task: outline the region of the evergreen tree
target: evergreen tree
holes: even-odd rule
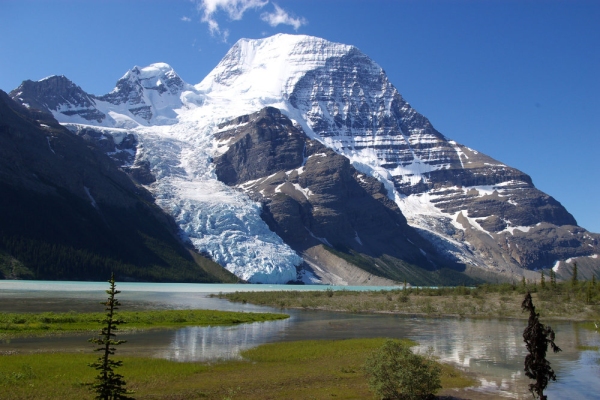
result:
[[[545,279],[544,272],[542,269],[541,276],[540,285],[542,289],[545,289]]]
[[[106,306],[106,318],[102,321],[104,325],[98,338],[89,339],[89,341],[100,346],[94,350],[103,353],[95,362],[88,365],[99,371],[92,386],[92,390],[96,393],[96,400],[103,400],[133,399],[125,395],[132,393],[125,388],[126,383],[123,379],[122,375],[115,373],[115,369],[122,366],[122,361],[110,359],[110,356],[114,355],[116,350],[114,346],[127,342],[124,340],[114,340],[115,334],[119,327],[117,326],[125,322],[116,317],[115,312],[121,304],[114,296],[121,292],[116,290],[114,273],[111,273],[110,284],[110,289],[105,291],[109,296],[106,302],[100,303]]]
[[[577,286],[578,282],[578,275],[577,264],[575,263],[573,263],[573,267],[572,276],[571,282],[573,287]]]
[[[552,288],[556,288],[556,277],[555,273],[553,269],[551,269],[550,272],[550,280],[551,286]]]
[[[524,340],[528,353],[525,359],[524,366],[525,375],[531,379],[536,381],[528,386],[535,399],[539,397],[540,400],[547,400],[543,393],[550,380],[556,381],[556,376],[548,361],[546,359],[546,355],[549,343],[552,349],[555,353],[562,350],[554,343],[555,334],[551,327],[543,325],[539,320],[539,315],[535,310],[530,293],[528,292],[525,297],[522,306],[523,311],[528,311],[529,315],[528,324],[523,333]]]

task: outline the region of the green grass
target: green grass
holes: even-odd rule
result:
[[[116,313],[118,318],[127,322],[119,327],[120,331],[147,329],[172,328],[187,326],[200,326],[231,325],[243,323],[259,322],[283,319],[290,317],[284,314],[232,312],[209,310],[154,310],[152,311],[120,311]],[[21,336],[41,335],[72,332],[92,331],[99,330],[102,325],[101,321],[105,318],[105,313],[80,313],[76,312],[60,313],[47,312],[43,313],[0,313],[0,337],[5,338]]]
[[[577,348],[575,349],[582,351],[599,351],[600,349],[600,347],[598,346],[580,345],[579,345],[575,347]]]
[[[385,339],[353,339],[349,340],[304,341],[267,344],[242,352],[243,361],[231,361],[207,364],[201,363],[179,363],[160,359],[125,357],[116,357],[124,362],[119,371],[125,378],[128,389],[135,390],[135,399],[223,399],[358,399],[373,398],[362,371],[362,366],[368,354],[382,345]],[[95,375],[95,371],[85,365],[95,360],[96,354],[53,354],[0,355],[0,399],[93,399],[87,385]],[[466,377],[458,370],[448,365],[443,365],[442,382],[444,389],[472,386],[475,382]],[[415,343],[405,341],[409,346]]]

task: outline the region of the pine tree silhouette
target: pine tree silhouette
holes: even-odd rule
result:
[[[95,362],[88,365],[99,371],[92,386],[92,390],[96,393],[96,399],[101,400],[134,399],[125,395],[133,393],[125,388],[126,383],[123,379],[123,376],[113,371],[122,365],[122,361],[110,359],[110,356],[114,355],[116,350],[114,346],[127,342],[124,340],[114,340],[119,325],[125,322],[116,318],[115,312],[121,304],[114,296],[121,292],[116,289],[114,273],[111,273],[110,284],[110,289],[105,291],[109,296],[106,302],[100,304],[105,304],[106,318],[102,321],[104,325],[100,333],[98,338],[89,339],[89,341],[99,345],[95,350],[103,353]]]

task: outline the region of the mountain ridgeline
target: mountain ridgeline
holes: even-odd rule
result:
[[[4,274],[49,279],[94,279],[101,266],[117,260],[124,274],[132,279],[199,281],[238,278],[251,282],[272,283],[288,282],[383,285],[406,281],[412,284],[458,284],[538,278],[541,271],[553,268],[558,277],[569,278],[572,262],[577,262],[580,276],[591,277],[600,267],[600,235],[585,231],[559,202],[537,189],[526,174],[443,136],[426,118],[414,110],[389,81],[383,69],[356,48],[309,36],[280,35],[256,40],[240,39],[207,77],[197,85],[186,84],[168,64],[160,63],[128,71],[108,95],[93,96],[63,76],[53,76],[37,82],[27,81],[8,95],[20,106],[4,99],[0,131],[6,154],[2,161],[2,253]],[[61,259],[59,268],[45,267],[42,247],[58,248],[57,252],[100,260],[87,263]],[[198,267],[199,252],[230,272],[230,276],[213,263],[209,269]]]

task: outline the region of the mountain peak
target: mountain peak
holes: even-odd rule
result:
[[[137,123],[146,124],[151,122],[155,124],[173,124],[176,116],[174,109],[181,107],[182,103],[180,97],[184,90],[193,88],[182,80],[170,65],[163,63],[155,63],[142,68],[135,66],[118,80],[115,87],[109,94],[97,98],[118,108],[117,112],[124,115],[125,120],[130,119],[129,115],[133,116]],[[131,123],[126,120],[126,124]]]
[[[63,75],[52,75],[36,81],[28,80],[23,81],[19,87],[10,92],[11,97],[17,97],[24,95],[33,90],[40,93],[47,94],[52,93],[54,94],[58,91],[71,90],[75,90],[83,93],[83,90],[66,77]]]
[[[145,67],[135,66],[126,73],[120,80],[130,78],[142,80],[155,78],[163,76],[177,76],[177,75],[173,68],[169,64],[160,62],[158,63],[153,63]]]
[[[232,50],[237,46],[241,46],[246,45],[258,48],[276,47],[283,50],[287,48],[291,48],[299,46],[306,48],[338,47],[349,48],[355,47],[353,46],[334,42],[315,36],[279,33],[268,37],[256,39],[246,38],[242,38],[237,41],[232,48]]]
[[[88,94],[81,88],[63,75],[53,75],[37,81],[26,80],[20,86],[9,93],[10,97],[26,107],[54,113],[61,111],[69,110],[69,115],[76,115],[81,116],[85,119],[100,122],[105,118],[104,114],[96,110],[94,98]]]
[[[73,84],[72,81],[71,81],[63,75],[52,75],[48,76],[37,81],[39,82],[50,81],[67,81],[72,84]]]
[[[142,68],[135,66],[124,75],[117,83],[111,94],[120,92],[125,89],[130,90],[133,88],[138,89],[146,89],[155,90],[161,94],[168,91],[171,94],[179,94],[186,84],[183,81],[174,70],[171,66],[165,63],[154,63]]]
[[[217,66],[196,88],[208,92],[234,86],[237,92],[252,92],[259,95],[280,97],[284,93],[289,93],[297,81],[307,72],[324,66],[327,60],[333,57],[342,57],[356,47],[328,41],[321,38],[303,35],[277,34],[278,35],[260,39],[240,39],[229,51]]]

